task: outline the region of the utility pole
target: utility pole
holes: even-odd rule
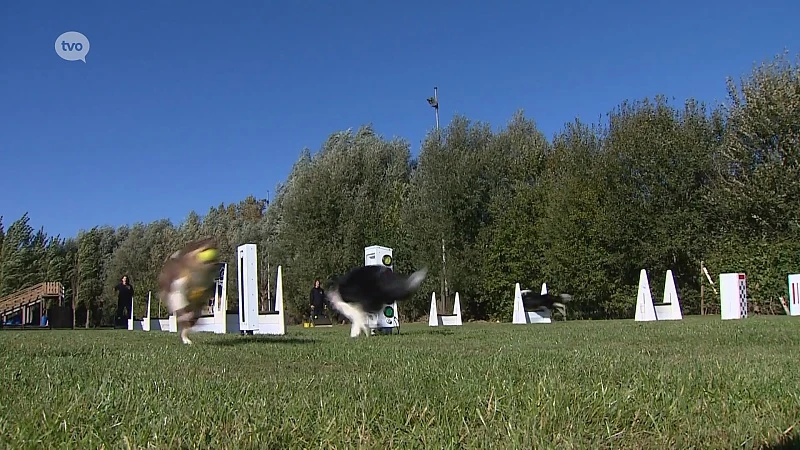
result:
[[[703,279],[704,275],[703,271],[704,267],[704,261],[700,261],[700,272],[699,276],[700,280],[700,315],[705,315],[704,290],[704,286]]]
[[[448,310],[447,305],[449,298],[449,294],[446,271],[446,251],[444,234],[441,238],[442,246],[442,259],[441,288],[442,290],[440,294],[442,310]],[[427,99],[428,104],[435,110],[435,122],[437,138],[440,142],[439,104],[438,97],[438,87],[434,86],[434,96]]]
[[[427,100],[430,106],[434,108],[435,112],[435,121],[437,133],[439,130],[439,111],[438,92],[438,88],[434,86],[434,93],[433,97],[428,98]]]
[[[271,274],[270,265],[269,246],[270,242],[267,242],[266,256],[267,276],[267,310],[272,312],[274,309],[272,304],[271,293]],[[267,194],[266,205],[268,209],[270,202],[270,192],[271,191],[267,190]]]
[[[270,268],[269,249],[267,249],[266,261],[267,269],[267,305],[268,311],[274,311],[274,308],[272,307],[271,292],[271,272]]]
[[[442,238],[442,264],[443,286],[444,294],[442,298],[443,302],[441,307],[444,308],[444,311],[450,311],[452,309],[447,309],[449,300],[449,292],[447,279],[446,264],[446,259],[445,240],[446,239]]]

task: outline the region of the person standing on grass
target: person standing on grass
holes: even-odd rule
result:
[[[115,318],[116,322],[122,324],[124,323],[124,319],[130,316],[132,309],[132,302],[134,294],[134,288],[129,282],[127,275],[126,275],[121,278],[121,282],[114,288],[118,293],[118,300]]]
[[[314,286],[310,292],[310,304],[312,312],[312,321],[322,314],[324,306],[325,298],[325,294],[323,289],[321,288],[319,279],[314,281]]]

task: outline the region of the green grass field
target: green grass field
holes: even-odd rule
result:
[[[371,449],[558,448],[572,449],[631,448],[668,449],[796,448],[800,423],[800,320],[784,316],[723,322],[718,317],[688,318],[681,322],[637,323],[630,321],[559,322],[552,325],[468,324],[460,328],[431,328],[421,324],[405,325],[401,335],[349,339],[349,326],[307,329],[292,326],[284,337],[193,334],[194,346],[182,346],[176,334],[117,330],[73,331],[0,331],[0,444],[4,448],[198,448],[231,449],[307,448]]]

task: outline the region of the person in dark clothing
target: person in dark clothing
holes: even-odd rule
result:
[[[324,307],[325,301],[325,295],[324,291],[320,285],[320,280],[316,279],[314,285],[310,292],[310,304],[312,312],[312,321],[321,315],[322,315]]]
[[[121,324],[125,324],[125,319],[129,317],[132,309],[132,302],[134,294],[134,288],[129,282],[128,276],[123,276],[120,283],[114,288],[118,295],[118,300],[115,318],[117,323]]]

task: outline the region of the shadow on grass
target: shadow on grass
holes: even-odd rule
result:
[[[35,331],[48,330],[51,328],[38,326],[29,325],[25,326],[17,325],[0,325],[0,331]]]
[[[449,329],[443,328],[442,329],[426,330],[421,330],[418,332],[419,334],[440,335],[453,335],[454,331]],[[413,331],[410,333],[414,333]]]
[[[761,450],[791,450],[800,449],[800,433],[794,433],[787,436],[783,436],[775,442],[767,443],[757,448]]]
[[[317,342],[317,340],[312,338],[296,338],[280,336],[264,335],[241,335],[234,338],[219,340],[215,340],[208,343],[211,345],[226,347],[249,344],[288,344],[292,345],[305,344],[312,344]]]

